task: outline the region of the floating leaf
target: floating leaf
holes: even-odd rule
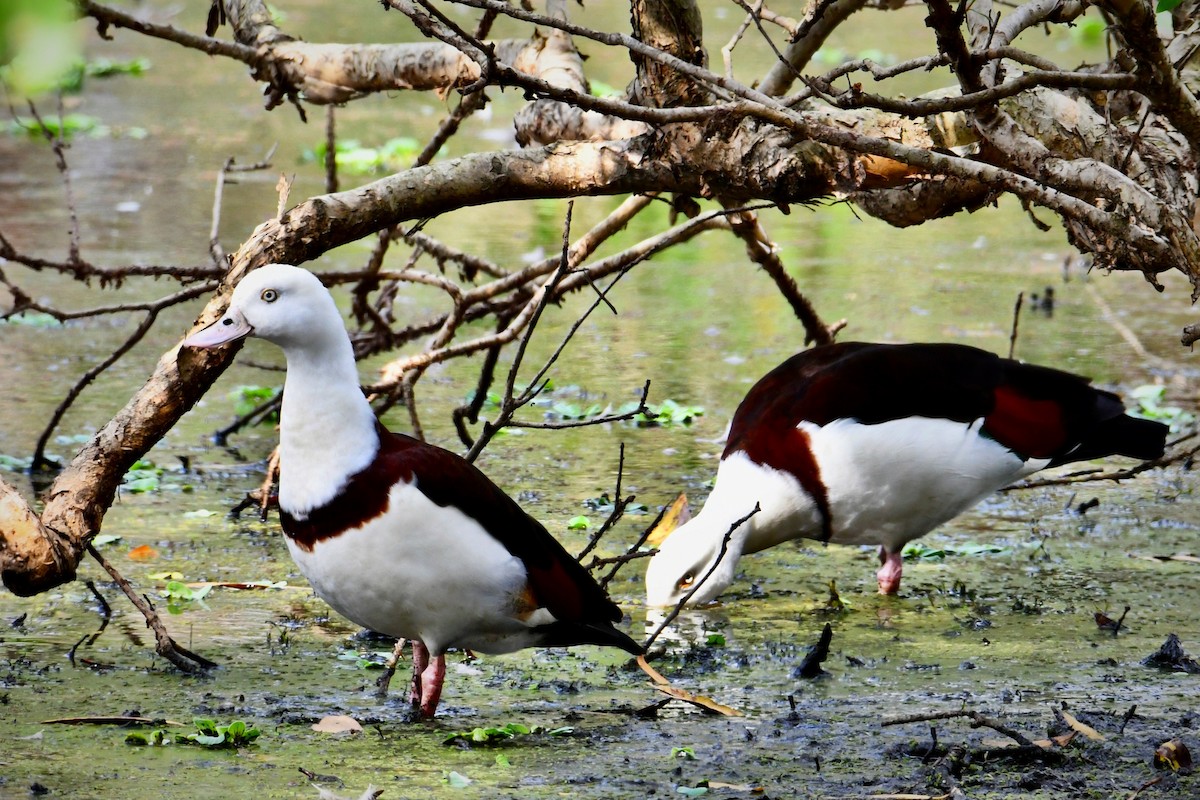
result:
[[[236,720],[225,726],[218,725],[214,720],[203,718],[194,718],[193,723],[197,729],[197,733],[176,736],[176,742],[194,744],[212,748],[240,748],[250,744],[261,735],[260,731],[240,720]]]
[[[585,530],[589,528],[591,524],[589,518],[583,515],[579,515],[570,519],[567,524],[568,529],[573,530]]]
[[[149,545],[144,544],[134,548],[128,553],[128,557],[132,560],[137,561],[147,561],[155,559],[159,557],[159,552]]]

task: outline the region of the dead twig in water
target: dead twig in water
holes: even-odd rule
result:
[[[184,672],[195,673],[217,667],[216,663],[196,654],[177,644],[170,636],[154,608],[146,598],[137,594],[131,585],[90,542],[87,547],[88,552],[114,580],[130,600],[145,617],[147,626],[154,632],[156,640],[155,651]]]
[[[963,718],[971,720],[971,728],[987,727],[1015,741],[1023,748],[1031,748],[1035,750],[1042,750],[1031,739],[1001,722],[990,718],[976,711],[965,709],[951,711],[931,712],[920,713],[885,719],[881,722],[881,726],[889,726],[948,719]]]
[[[657,550],[639,552],[640,548],[644,545],[661,522],[670,509],[671,505],[665,505],[649,526],[645,529],[639,537],[626,551],[623,555],[606,560],[607,562],[615,564],[614,568],[599,581],[601,588],[606,588],[623,566],[631,561],[655,555]],[[599,560],[594,560],[594,564],[588,567],[589,571],[596,566],[600,566]]]
[[[1014,358],[1015,349],[1019,328],[1019,320],[1023,302],[1023,292],[1019,292],[1015,303],[1009,341],[1010,342],[1008,354],[1009,359]]]
[[[628,505],[635,499],[636,495],[621,496],[625,455],[625,445],[622,441],[619,446],[619,454],[618,469],[613,498],[613,509],[605,521],[590,538],[583,550],[576,556],[576,560],[580,561],[592,551],[598,544],[600,540],[622,516]],[[600,561],[594,559],[598,566]],[[646,387],[647,391],[649,384],[647,381]],[[643,404],[645,396],[643,393]]]
[[[1071,473],[1063,476],[1027,481],[1002,488],[999,492],[1005,492],[1085,482],[1102,481],[1118,481],[1127,479],[1149,470],[1187,461],[1200,452],[1200,444],[1173,453],[1169,453],[1157,459],[1146,461],[1128,469],[1105,472],[1094,469]],[[1197,433],[1191,433],[1169,444],[1169,448],[1197,435]]]

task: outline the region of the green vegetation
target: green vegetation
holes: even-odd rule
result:
[[[335,146],[335,161],[339,171],[347,174],[360,175],[378,174],[394,172],[409,167],[424,146],[414,137],[395,137],[376,147],[363,146],[358,140],[338,140]],[[323,143],[305,151],[302,156],[302,163],[323,164],[326,156],[327,146]]]
[[[1135,388],[1131,393],[1132,398],[1137,401],[1138,407],[1131,412],[1136,416],[1158,421],[1168,424],[1172,433],[1176,432],[1195,421],[1195,416],[1176,405],[1164,405],[1166,386],[1147,384]]]
[[[176,734],[172,739],[165,730],[158,729],[148,733],[134,732],[127,734],[124,740],[126,744],[136,746],[160,746],[172,744],[191,744],[213,749],[236,749],[250,745],[261,735],[261,731],[240,720],[235,720],[226,725],[218,725],[214,720],[203,718],[196,718],[192,721],[198,731],[188,734]]]
[[[263,404],[275,398],[282,390],[281,386],[266,387],[254,385],[240,385],[231,390],[229,396],[235,403],[235,412],[239,417],[247,415]],[[278,422],[278,412],[274,411],[264,415],[258,420],[258,424],[273,424]]]
[[[550,728],[537,725],[529,726],[515,722],[498,727],[477,727],[470,731],[452,733],[443,740],[443,744],[457,744],[469,747],[477,745],[494,745],[504,743],[521,736],[542,735],[554,737],[559,736],[568,736],[574,733],[574,728],[569,726]]]

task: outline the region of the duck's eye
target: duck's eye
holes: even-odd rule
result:
[[[263,301],[267,303],[273,303],[279,296],[276,290],[268,288],[268,289],[263,290],[260,296]]]
[[[678,583],[678,589],[687,589],[691,587],[695,580],[695,574],[692,572],[688,572],[682,577]]]

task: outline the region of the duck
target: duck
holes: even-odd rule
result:
[[[287,366],[280,411],[278,508],[281,526],[289,553],[315,593],[343,617],[365,628],[412,642],[413,679],[410,698],[419,718],[436,714],[446,673],[445,653],[452,648],[495,655],[532,647],[610,646],[640,656],[643,648],[614,625],[623,618],[620,608],[551,534],[474,465],[453,452],[383,427],[360,387],[352,344],[332,295],[312,272],[292,265],[267,264],[240,279],[221,318],[183,339],[183,348],[214,348],[254,336],[281,347]]]
[[[1128,415],[1120,398],[1076,374],[1002,357],[982,349],[954,343],[890,343],[844,342],[815,347],[790,357],[753,385],[734,413],[711,493],[699,513],[670,533],[650,559],[645,576],[647,603],[654,607],[711,603],[732,584],[740,557],[796,539],[878,547],[880,566],[876,576],[880,594],[895,595],[901,587],[903,546],[957,516],[997,490],[1047,467],[1117,455],[1146,460],[1163,456],[1168,426]]]

